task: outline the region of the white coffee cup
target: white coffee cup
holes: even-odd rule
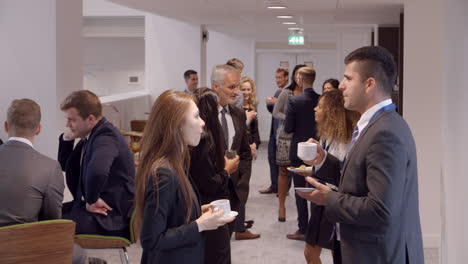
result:
[[[297,156],[301,159],[306,161],[310,161],[314,159],[316,157],[317,151],[317,145],[316,143],[308,142],[299,142],[298,145],[297,152]]]
[[[214,208],[214,211],[222,210],[224,211],[223,216],[224,217],[228,217],[231,211],[230,202],[228,199],[219,199],[221,200],[216,200],[210,203]]]

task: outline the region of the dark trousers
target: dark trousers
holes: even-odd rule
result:
[[[336,264],[340,264],[342,263],[342,259],[340,246],[340,242],[336,240],[335,240],[333,244],[332,255],[333,259],[333,263]]]
[[[276,163],[276,153],[277,149],[276,142],[276,136],[273,132],[270,136],[268,146],[268,159],[270,170],[271,186],[270,184],[271,189],[275,192],[277,192],[278,188],[278,179],[279,169],[277,164]]]
[[[233,186],[232,182],[229,183],[230,189],[230,194],[229,198],[231,205],[231,210],[239,212],[238,213],[238,214],[235,219],[235,220],[229,223],[228,226],[230,234],[231,236],[232,232],[243,232],[245,231],[245,227],[244,223],[245,219],[245,205],[237,196]]]
[[[233,222],[234,222],[234,232],[243,232],[246,230],[244,222],[245,222],[245,204],[241,203],[240,204],[238,210],[238,214]]]
[[[128,226],[123,230],[112,230],[110,231],[105,229],[100,225],[96,219],[96,215],[87,211],[84,204],[79,207],[73,204],[73,200],[72,202],[63,203],[62,212],[62,218],[72,220],[76,223],[75,234],[93,234],[109,236],[116,236],[128,238],[130,237],[130,231]]]
[[[230,238],[231,234],[229,230],[228,225],[224,225],[219,227],[218,229],[209,231],[205,231],[205,264],[231,264],[230,242]]]
[[[307,229],[309,218],[309,214],[307,200],[306,200],[302,198],[295,192],[294,191],[295,194],[296,206],[298,214],[298,223],[299,231],[301,234],[305,234]],[[305,187],[306,185],[305,177],[302,176],[291,172],[289,172],[291,178],[292,175],[293,182],[295,187]],[[296,160],[292,160],[294,161],[291,161],[291,165],[295,167],[302,165],[302,162]]]

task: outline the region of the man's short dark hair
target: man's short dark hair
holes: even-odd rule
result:
[[[190,70],[192,69],[185,71],[184,74],[184,79],[187,80],[189,79],[192,74],[196,74],[198,73],[194,70]]]
[[[13,100],[10,106],[7,111],[7,120],[9,129],[15,136],[24,137],[30,137],[34,135],[40,123],[41,117],[41,113],[40,106],[34,101],[30,99],[17,99]]]
[[[356,49],[352,52],[343,60],[346,65],[357,61],[357,67],[356,69],[359,73],[363,81],[371,77],[377,80],[377,81],[382,87],[385,93],[391,94],[396,80],[396,65],[392,54],[385,48],[378,46],[367,46]]]
[[[285,77],[289,77],[289,70],[286,68],[281,67],[277,69],[276,72],[277,73],[283,73],[284,78]]]
[[[65,99],[60,106],[61,111],[65,111],[69,109],[74,108],[78,111],[79,115],[84,119],[91,115],[97,118],[100,118],[102,114],[102,106],[100,101],[96,94],[88,90],[80,90],[74,92],[65,98]]]

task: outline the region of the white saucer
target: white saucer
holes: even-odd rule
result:
[[[238,215],[238,212],[236,211],[230,211],[230,213],[228,214],[229,215],[224,218],[235,217]]]
[[[296,187],[295,189],[296,191],[308,193],[313,191],[314,190],[316,189],[314,188],[312,188],[308,187],[310,188],[304,187]]]
[[[310,166],[307,166],[305,169],[290,167],[287,168],[288,171],[295,172],[312,172],[312,168],[314,167]]]

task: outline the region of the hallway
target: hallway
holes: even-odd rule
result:
[[[258,152],[258,158],[253,164],[252,175],[250,185],[250,194],[247,206],[247,215],[246,219],[252,219],[255,221],[252,232],[261,234],[261,238],[254,240],[237,241],[233,239],[231,244],[232,264],[289,264],[306,263],[303,254],[304,242],[286,239],[286,234],[294,232],[297,228],[296,213],[294,200],[292,189],[286,201],[287,213],[287,221],[283,223],[277,221],[277,199],[275,194],[259,194],[258,190],[267,187],[269,183],[269,168],[267,158],[267,142],[263,142]],[[99,257],[104,259],[110,264],[115,264],[120,263],[119,255],[117,250],[88,250],[88,256]],[[128,249],[130,257],[130,263],[135,264],[140,263],[141,252],[141,248],[138,244],[134,244]],[[432,264],[439,263],[439,255],[437,249],[425,249],[425,264]],[[323,250],[322,257],[323,264],[333,264],[330,250]]]

